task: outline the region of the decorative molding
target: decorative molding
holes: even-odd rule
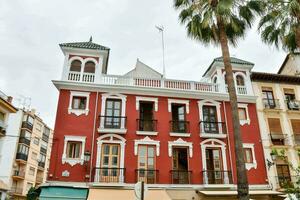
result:
[[[69,177],[70,176],[70,172],[68,170],[64,170],[62,173],[62,177]]]
[[[158,109],[158,98],[150,97],[146,97],[136,96],[136,110],[139,110],[140,102],[140,101],[153,102],[154,102],[154,108],[157,113]]]
[[[153,136],[157,136],[158,134],[158,132],[156,131],[136,131],[137,136],[138,135]]]
[[[189,148],[189,157],[192,158],[193,156],[193,146],[192,142],[187,142],[180,138],[176,139],[178,140],[173,141],[169,141],[168,144],[168,154],[170,158],[172,155],[172,150],[173,146],[184,146]]]
[[[86,136],[79,136],[65,135],[64,138],[64,146],[62,158],[62,164],[68,163],[72,166],[79,164],[83,165],[84,161],[84,154],[85,146]],[[67,155],[67,143],[70,141],[74,141],[81,142],[81,153],[80,158],[67,158],[66,153]]]
[[[171,112],[172,110],[172,104],[185,104],[186,106],[186,112],[188,115],[189,111],[189,100],[172,99],[168,99],[168,111]]]
[[[240,120],[240,125],[242,125],[242,126],[246,124],[250,125],[250,119],[248,109],[248,104],[238,103],[238,108],[245,108],[246,114],[246,118],[248,119],[244,120]]]
[[[184,133],[170,132],[170,136],[177,137],[190,137],[191,133]]]
[[[252,143],[243,143],[243,148],[249,148],[251,149],[253,162],[251,163],[245,163],[245,166],[247,170],[250,170],[252,168],[257,169],[257,162],[255,157],[254,144]]]
[[[220,134],[206,133],[200,133],[200,137],[203,138],[218,138],[223,139],[227,137],[227,135],[225,134]]]
[[[68,114],[74,113],[77,117],[78,116],[83,114],[88,115],[89,111],[89,102],[90,92],[71,91],[70,92],[70,97],[69,101]],[[86,108],[84,109],[74,109],[72,108],[72,104],[73,98],[74,96],[85,97],[86,97]]]
[[[113,129],[105,128],[98,128],[98,132],[101,133],[111,133],[126,134],[127,133],[127,129],[115,129],[111,128]]]
[[[134,154],[137,155],[138,153],[138,145],[155,145],[156,147],[156,155],[159,156],[160,154],[160,141],[156,141],[152,139],[147,136],[144,138],[139,140],[135,140],[134,147]]]

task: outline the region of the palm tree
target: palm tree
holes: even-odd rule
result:
[[[276,47],[282,46],[286,50],[293,52],[298,48],[300,51],[300,0],[264,0],[267,5],[265,14],[262,17],[259,23],[259,31],[261,32],[261,36],[263,41],[268,44],[275,44]]]
[[[244,36],[247,28],[251,26],[255,18],[256,14],[261,14],[263,9],[262,1],[258,0],[174,0],[174,7],[180,11],[179,17],[181,22],[186,25],[187,32],[190,37],[201,42],[206,45],[210,44],[219,45],[221,46],[222,55],[226,73],[226,80],[228,87],[231,108],[233,120],[233,125],[235,149],[236,164],[237,172],[238,198],[242,200],[249,199],[249,189],[247,175],[244,158],[240,130],[237,102],[237,98],[229,52],[229,44],[236,46],[238,39]]]

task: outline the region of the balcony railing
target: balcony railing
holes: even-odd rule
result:
[[[277,187],[280,188],[290,188],[296,186],[297,186],[297,182],[299,178],[298,176],[291,176],[285,175],[287,176],[277,176],[276,179]]]
[[[206,184],[232,184],[232,178],[231,171],[227,171],[213,170],[207,170],[202,172],[203,174],[203,183]]]
[[[226,126],[224,122],[213,122],[205,121],[201,121],[199,122],[200,128],[200,132],[203,134],[226,134]]]
[[[25,171],[19,170],[14,170],[13,175],[15,177],[23,178],[24,180],[25,175]]]
[[[294,110],[299,111],[300,109],[300,101],[296,100],[286,100],[286,103],[288,110]]]
[[[137,127],[138,131],[148,131],[150,132],[157,131],[157,120],[149,120],[137,119]]]
[[[273,145],[287,145],[286,140],[286,136],[288,135],[284,134],[276,133],[271,133],[270,136],[271,141]]]
[[[100,128],[117,129],[125,128],[126,126],[126,121],[127,117],[119,116],[100,116],[101,125]],[[104,127],[101,127],[102,126]]]
[[[49,138],[49,135],[48,135],[44,133],[42,135],[42,140],[46,142],[48,142]]]
[[[68,75],[68,80],[73,81],[80,81],[81,75],[81,73],[80,72],[76,72],[70,71]]]
[[[172,184],[190,184],[191,182],[191,177],[192,171],[186,170],[171,170],[170,172],[171,176],[171,180]]]
[[[46,149],[42,147],[41,146],[40,151],[41,153],[46,154],[47,154],[47,149]]]
[[[280,104],[278,99],[268,99],[264,98],[263,100],[262,98],[264,108],[267,109],[280,109]]]
[[[23,153],[17,153],[16,155],[16,159],[19,160],[27,161],[28,157],[29,156]]]
[[[237,95],[238,94],[243,95],[247,95],[247,90],[246,86],[236,86]]]
[[[41,168],[45,168],[45,162],[43,162],[39,161],[38,164],[39,167]]]
[[[26,136],[20,136],[19,141],[19,143],[24,143],[22,144],[30,145],[30,139],[25,137]]]
[[[148,184],[154,184],[158,182],[158,177],[159,171],[157,170],[151,169],[153,170],[147,169],[148,170],[144,169],[137,169],[135,170],[136,174],[136,182],[141,181],[143,181]]]
[[[124,181],[125,172],[125,168],[108,168],[102,167],[104,168],[94,168],[94,182],[114,183],[123,183]]]
[[[184,121],[172,120],[174,121],[170,121],[170,132],[179,133],[189,133],[190,130],[190,126],[189,121]]]
[[[12,187],[10,191],[11,194],[14,195],[22,195],[23,193],[23,188],[21,187]]]
[[[22,124],[22,128],[26,128],[32,131],[33,125],[30,123],[26,121],[23,121]]]
[[[299,133],[296,133],[295,135],[294,133],[294,137],[295,145],[299,145],[300,147],[300,134]]]

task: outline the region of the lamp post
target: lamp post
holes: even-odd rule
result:
[[[84,152],[84,162],[86,169],[87,173],[89,170],[89,163],[91,156],[91,154],[88,150]],[[86,174],[85,178],[88,179],[90,178],[90,174]]]

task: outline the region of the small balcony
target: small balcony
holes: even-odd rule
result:
[[[25,171],[21,170],[14,170],[13,173],[12,178],[18,180],[23,180],[25,177]]]
[[[270,136],[271,141],[272,145],[281,146],[289,145],[287,143],[286,137],[287,139],[287,135],[286,134],[276,133],[271,133]]]
[[[223,184],[221,185],[228,184],[233,184],[231,171],[227,171],[213,170],[207,170],[202,172],[203,174],[203,183],[207,185],[212,184]]]
[[[158,183],[158,178],[159,172],[158,170],[150,169],[137,169],[135,170],[136,174],[136,182],[141,181],[143,181],[148,184],[154,184]]]
[[[23,196],[23,188],[21,187],[12,187],[10,191],[10,195],[11,194],[14,196]]]
[[[127,132],[126,125],[127,117],[123,116],[100,116],[100,126],[98,130],[98,132],[103,133],[115,133],[124,134]]]
[[[171,178],[171,183],[174,184],[189,184],[191,183],[191,179],[192,171],[186,170],[170,170]]]
[[[21,135],[19,139],[19,143],[21,143],[25,144],[29,146],[30,144],[30,139],[27,138]]]
[[[28,156],[27,154],[21,153],[17,153],[16,156],[16,160],[19,161],[23,162],[27,162]]]
[[[263,100],[262,98],[264,109],[272,109],[276,110],[281,109],[280,106],[279,100],[277,99],[270,99],[264,98]]]
[[[157,120],[149,120],[137,119],[137,134],[140,135],[156,135],[158,134],[157,129]]]
[[[173,120],[171,121],[170,122],[170,136],[181,137],[189,137],[190,135],[190,125],[189,121],[177,120]]]
[[[70,71],[68,75],[68,80],[70,81],[81,82],[79,81],[84,82],[92,83],[95,82],[95,75],[94,73],[90,73],[84,72],[82,75],[81,72],[71,71]]]
[[[286,100],[286,105],[288,110],[293,111],[300,111],[300,101],[298,100]]]
[[[215,122],[201,121],[199,122],[200,130],[200,137],[203,138],[226,138],[226,124],[223,122]]]
[[[22,128],[25,128],[31,131],[32,131],[33,127],[33,125],[27,121],[23,121],[22,124]]]
[[[0,136],[5,136],[6,132],[7,125],[6,125],[4,121],[0,120]]]
[[[122,183],[124,182],[125,174],[125,168],[108,168],[104,167],[102,168],[94,168],[94,182],[103,183]]]

